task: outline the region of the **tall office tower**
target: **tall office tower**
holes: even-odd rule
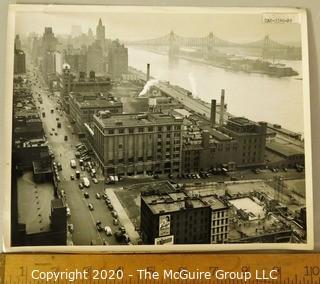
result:
[[[96,40],[99,41],[100,45],[102,49],[102,50],[104,54],[106,50],[105,39],[105,27],[106,26],[102,25],[102,21],[100,17],[99,22],[96,29]]]
[[[48,53],[46,52],[51,52],[56,50],[57,43],[57,39],[56,39],[52,30],[52,27],[45,27],[45,31],[42,38],[42,50],[43,54]]]
[[[16,50],[21,50],[22,49],[21,44],[20,36],[17,34],[15,37],[15,39],[14,46]]]

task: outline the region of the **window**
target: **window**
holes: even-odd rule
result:
[[[148,131],[151,132],[153,131],[153,127],[148,127]]]
[[[108,133],[110,134],[114,134],[114,130],[109,130]]]
[[[122,134],[124,133],[124,129],[122,127],[120,130],[119,128],[119,133]]]
[[[162,134],[158,134],[158,138],[162,138]]]
[[[140,133],[144,131],[145,130],[141,127],[140,126],[138,130]]]
[[[122,149],[123,147],[122,143],[121,145],[120,143],[118,146],[119,149]]]
[[[167,130],[170,131],[171,130],[171,126],[167,126]]]
[[[160,125],[158,128],[158,131],[162,131],[162,127]]]
[[[129,133],[132,133],[130,134],[134,133],[134,128],[129,128]]]

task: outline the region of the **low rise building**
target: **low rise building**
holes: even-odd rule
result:
[[[191,198],[181,191],[170,191],[168,192],[146,192],[141,195],[141,223],[140,227],[142,240],[144,244],[150,244],[161,243],[161,239],[171,237],[171,243],[176,244],[210,244],[210,205],[206,205],[198,198]]]
[[[159,113],[116,114],[114,115],[107,111],[99,112],[93,116],[93,121],[90,127],[88,127],[88,137],[99,160],[102,168],[105,175],[127,175],[163,173],[171,173],[180,171],[181,161],[181,154],[182,136],[181,132],[182,120],[181,116],[175,116],[167,114]]]
[[[180,189],[176,189],[169,182],[166,187],[160,187],[150,191],[143,192],[141,195],[141,234],[143,242],[147,244],[161,244],[161,239],[165,242],[169,239],[175,244],[198,244],[221,243],[227,242],[229,226],[228,215],[229,207],[215,195],[211,194],[202,195],[189,193]]]

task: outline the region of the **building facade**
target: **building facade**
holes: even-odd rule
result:
[[[209,195],[191,194],[183,190],[174,188],[169,182],[166,188],[164,187],[141,193],[141,222],[140,227],[143,243],[148,244],[157,244],[166,243],[170,240],[175,244],[199,244],[224,243],[228,241],[229,224],[228,215],[229,207],[215,195]]]
[[[210,244],[210,206],[204,204],[199,198],[190,198],[183,191],[175,192],[146,192],[141,195],[141,219],[140,228],[142,240],[144,244],[155,244],[165,238],[171,237],[171,243],[176,244]]]
[[[100,162],[105,175],[127,175],[163,173],[171,173],[180,171],[181,146],[182,140],[181,130],[182,118],[177,116],[159,113],[152,113],[111,115],[111,112],[101,112],[93,116],[92,131],[89,135],[92,141],[92,145]]]
[[[128,49],[117,41],[113,41],[108,51],[108,73],[109,73],[115,78],[119,78],[124,74],[128,73]]]
[[[123,104],[112,96],[106,93],[96,92],[71,92],[69,95],[69,106],[70,116],[74,123],[75,121],[76,130],[80,132],[84,132],[84,124],[92,122],[94,114],[101,110],[107,110],[114,114],[121,114],[123,110]]]
[[[219,128],[220,131],[235,139],[238,143],[237,150],[234,154],[234,160],[238,167],[249,166],[259,166],[265,164],[265,151],[266,145],[267,125],[265,122],[261,122],[257,123],[242,117],[232,117],[227,120],[226,124]]]

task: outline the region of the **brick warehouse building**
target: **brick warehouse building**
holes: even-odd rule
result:
[[[182,133],[181,129],[182,119],[180,116],[175,116],[161,113],[115,114],[111,115],[107,110],[94,115],[93,120],[88,132],[88,139],[92,146],[99,160],[105,175],[133,175],[146,173],[150,174],[157,173],[179,173],[181,162],[181,153]]]
[[[71,118],[75,124],[77,131],[83,132],[84,127],[84,123],[88,123],[92,122],[94,114],[101,110],[109,110],[112,114],[118,113],[122,113],[123,109],[123,104],[118,100],[112,96],[107,93],[97,92],[80,92],[82,93],[74,92],[69,93],[69,109]]]

